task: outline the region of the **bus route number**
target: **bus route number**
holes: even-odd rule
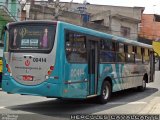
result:
[[[46,58],[33,58],[33,62],[46,62]]]
[[[79,77],[85,74],[83,69],[71,69],[71,77]]]

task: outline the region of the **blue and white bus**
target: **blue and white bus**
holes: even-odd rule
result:
[[[43,96],[51,98],[73,98],[84,99],[92,97],[97,97],[100,103],[105,103],[109,100],[111,93],[122,90],[135,87],[140,91],[144,91],[146,87],[146,83],[154,82],[154,53],[152,46],[124,38],[100,32],[90,29],[59,21],[51,21],[42,20],[38,21],[26,21],[10,23],[7,26],[4,53],[4,64],[2,86],[3,90],[9,93],[14,93],[26,95],[34,95]]]

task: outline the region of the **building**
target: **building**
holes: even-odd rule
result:
[[[2,32],[4,26],[9,22],[16,21],[18,21],[20,18],[21,7],[20,2],[19,2],[16,0],[1,0],[0,5],[0,41],[2,44],[2,34],[3,30]]]
[[[139,41],[145,43],[152,45],[155,52],[159,54],[157,55],[160,55],[160,48],[159,50],[160,46],[160,15],[154,14],[143,14],[142,17],[141,24],[139,26],[140,30],[139,28]],[[155,64],[155,68],[156,70],[160,70],[160,61]]]
[[[86,8],[86,12],[91,14],[90,21],[109,27],[110,33],[116,35],[124,37],[135,40],[137,40],[138,36],[138,26],[141,21],[141,17],[144,10],[144,7],[128,7],[118,6],[100,5],[96,5],[87,3],[84,5],[85,4],[71,3],[73,4],[67,3],[63,3],[66,8],[70,11],[76,10],[79,6],[85,6]]]
[[[156,41],[160,41],[160,15],[152,14],[143,14],[142,16],[142,20],[140,25],[139,28],[140,26],[139,37],[140,37],[147,40]]]
[[[77,3],[70,3],[66,2],[56,3],[50,2],[52,3],[42,1],[38,1],[31,4],[29,12],[29,19],[48,19],[53,20],[58,16],[58,20],[60,20],[87,27],[97,30],[128,38],[130,39],[137,40],[138,36],[138,29],[139,24],[141,21],[141,17],[144,10],[144,8],[142,7],[129,7],[115,6],[101,5],[97,5],[86,3],[81,4]],[[58,14],[57,13],[58,10]]]

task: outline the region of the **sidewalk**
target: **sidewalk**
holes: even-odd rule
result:
[[[147,107],[145,107],[141,110],[142,111],[138,113],[141,114],[160,114],[160,97],[156,97],[148,103],[149,104],[145,106]]]
[[[160,96],[158,96],[156,97],[149,102],[141,111],[139,114],[160,114]],[[159,86],[160,71],[155,71],[155,79],[154,83],[158,84],[156,85]]]

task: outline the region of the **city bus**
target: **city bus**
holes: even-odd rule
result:
[[[1,84],[2,81],[2,72],[3,64],[1,56],[0,58],[0,89],[1,87],[2,82]]]
[[[140,91],[144,91],[146,87],[146,83],[154,82],[154,52],[152,46],[128,39],[90,29],[83,27],[60,21],[33,20],[29,21],[14,22],[7,24],[4,48],[4,52],[2,89],[8,93],[12,94],[33,95],[42,96],[50,98],[67,99],[85,99],[95,97],[98,102],[103,104],[107,103],[112,93],[118,91],[131,88],[136,88]]]
[[[2,79],[2,75],[3,63],[2,58],[3,60],[3,44],[0,43],[0,87],[1,89]]]

